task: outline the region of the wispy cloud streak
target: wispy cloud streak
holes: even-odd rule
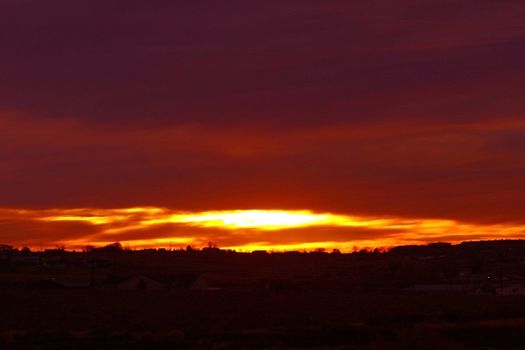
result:
[[[247,251],[259,249],[286,250],[323,248],[349,250],[355,247],[385,247],[403,244],[424,243],[443,240],[455,242],[477,239],[521,238],[525,233],[525,225],[509,223],[488,224],[461,222],[457,220],[392,217],[377,217],[315,212],[310,210],[226,210],[195,212],[187,212],[155,207],[135,207],[116,209],[52,209],[46,210],[0,209],[0,223],[18,223],[18,236],[0,237],[5,243],[37,245],[63,245],[74,248],[89,245],[100,245],[118,241],[133,247],[159,247],[192,245],[201,246],[212,240],[221,247]],[[56,231],[52,238],[27,231],[27,223]],[[71,232],[71,224],[80,225],[75,228],[87,229],[85,234],[78,235]]]

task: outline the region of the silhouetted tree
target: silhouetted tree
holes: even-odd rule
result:
[[[99,251],[106,252],[122,252],[123,250],[121,243],[117,242],[115,242],[107,245],[101,248],[96,249]]]
[[[4,244],[0,244],[0,251],[12,251],[15,249],[12,246]]]

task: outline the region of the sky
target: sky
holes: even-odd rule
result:
[[[138,247],[205,245],[209,242],[237,249],[293,249],[379,247],[403,244],[522,237],[525,233],[525,5],[522,0],[397,0],[354,1],[338,0],[228,0],[224,1],[134,0],[2,0],[0,8],[0,243],[36,247],[73,247],[117,241]]]

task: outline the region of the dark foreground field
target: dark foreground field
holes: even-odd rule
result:
[[[525,349],[525,296],[521,294],[519,282],[523,271],[520,248],[512,248],[501,255],[502,247],[470,248],[438,247],[438,251],[401,250],[387,253],[331,254],[240,254],[220,252],[126,252],[83,253],[49,252],[47,256],[40,254],[38,261],[10,258],[2,265],[0,296],[0,349],[248,349],[252,348],[373,349]]]
[[[219,291],[210,293],[201,291],[156,292],[150,291],[113,291],[83,290],[83,291],[3,292],[1,296],[3,349],[122,349],[225,348],[368,348],[419,349],[508,348],[523,348],[525,344],[525,317],[525,303],[523,298],[467,297],[424,297],[420,296],[350,295],[334,292],[247,292]]]

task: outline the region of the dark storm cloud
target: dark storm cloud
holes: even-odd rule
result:
[[[523,112],[523,105],[514,101],[523,90],[523,79],[516,80],[516,74],[523,74],[524,38],[525,30],[521,24],[524,6],[518,2],[438,1],[350,4],[338,1],[248,1],[211,2],[155,1],[74,1],[6,1],[0,10],[3,76],[1,108],[41,115],[78,117],[93,121],[114,121],[143,124],[176,123],[187,120],[218,123],[263,122],[294,127],[298,124],[395,118],[418,118],[471,119]]]

